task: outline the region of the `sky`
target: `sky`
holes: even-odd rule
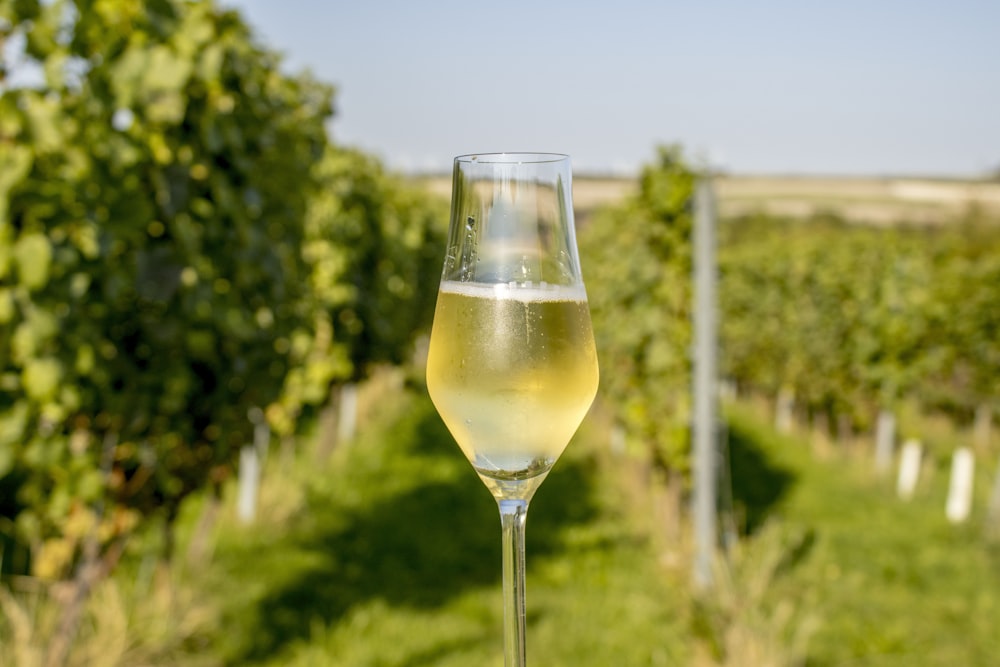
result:
[[[576,171],[631,173],[654,157],[657,144],[679,144],[694,162],[741,174],[978,176],[1000,170],[1000,3],[996,0],[840,0],[835,2],[768,0],[754,2],[634,0],[575,1],[507,0],[503,2],[352,0],[224,0],[224,4],[240,9],[264,45],[284,53],[288,72],[310,69],[317,78],[336,85],[336,115],[330,127],[335,141],[371,152],[396,169],[409,172],[449,172],[453,156],[472,152],[538,151],[570,153]]]

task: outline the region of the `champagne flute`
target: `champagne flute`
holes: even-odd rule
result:
[[[598,388],[598,362],[575,238],[569,156],[543,153],[498,153],[455,157],[449,237],[427,359],[427,386],[432,401],[455,440],[498,503],[502,523],[505,667],[525,666],[525,607],[524,532],[528,503],[575,432],[590,407]]]

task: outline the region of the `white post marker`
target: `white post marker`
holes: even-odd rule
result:
[[[971,510],[973,490],[974,460],[972,450],[967,447],[960,447],[953,455],[948,497],[946,507],[946,515],[949,521],[957,524],[965,521],[969,517]]]
[[[338,419],[337,442],[341,444],[351,440],[354,436],[356,431],[358,402],[357,384],[353,383],[347,383],[340,388],[340,395]]]
[[[794,393],[790,388],[782,387],[778,394],[775,411],[775,425],[778,431],[786,434],[791,432],[794,424]]]
[[[255,520],[261,477],[261,460],[266,458],[270,437],[270,427],[262,411],[255,407],[248,411],[248,418],[254,424],[253,437],[253,443],[241,447],[238,475],[238,488],[237,511],[238,517],[242,523],[251,523]]]
[[[237,510],[240,521],[244,523],[251,523],[255,518],[258,486],[260,475],[260,469],[258,453],[254,445],[244,445],[240,450],[240,456],[238,476],[238,503]]]
[[[880,474],[888,472],[891,468],[894,450],[896,423],[895,415],[887,410],[880,410],[878,416],[876,424],[876,437],[875,466],[876,472]]]
[[[998,465],[990,498],[988,509],[989,530],[996,532],[1000,532],[1000,465]]]
[[[920,441],[913,439],[909,439],[903,445],[897,483],[897,495],[904,500],[911,498],[915,490],[918,481],[922,455],[922,447]]]
[[[616,423],[611,426],[610,433],[610,449],[612,453],[619,456],[624,454],[626,450],[626,428],[619,423]]]

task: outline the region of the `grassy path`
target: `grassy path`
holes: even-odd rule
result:
[[[528,650],[532,664],[550,667],[664,666],[707,667],[992,667],[1000,662],[1000,549],[983,538],[983,499],[991,470],[979,473],[978,512],[965,526],[951,526],[943,516],[947,476],[940,460],[931,461],[912,501],[896,499],[891,479],[875,477],[862,457],[816,460],[803,437],[778,437],[749,409],[734,405],[728,413],[734,506],[750,536],[740,541],[711,595],[695,599],[689,591],[683,544],[669,544],[657,533],[655,502],[633,461],[607,453],[605,430],[588,420],[535,498],[528,519]],[[141,547],[91,602],[74,665],[170,664],[195,666],[494,667],[502,666],[499,520],[494,502],[450,439],[424,393],[392,391],[378,405],[378,416],[362,435],[321,464],[310,451],[301,452],[283,468],[271,460],[261,492],[259,519],[251,527],[238,524],[228,497],[207,556],[194,567],[153,574]],[[17,598],[4,594],[0,604],[0,665],[33,652],[60,601],[28,594]],[[191,507],[181,527],[181,553],[199,508]]]
[[[878,479],[857,462],[817,462],[801,440],[777,437],[745,411],[735,410],[731,415],[731,438],[737,494],[744,493],[758,510],[765,498],[771,521],[780,521],[784,529],[803,535],[803,552],[774,592],[776,596],[797,600],[821,621],[811,643],[809,665],[828,667],[854,665],[877,666],[1000,665],[1000,554],[982,538],[981,516],[962,526],[951,526],[943,516],[947,477],[942,470],[925,478],[914,499],[906,503],[895,497],[892,479]],[[780,484],[770,487],[770,496],[752,483],[763,473]]]
[[[807,654],[806,666],[986,666],[1000,664],[1000,555],[982,539],[981,516],[961,528],[948,524],[943,515],[945,473],[926,476],[912,502],[897,500],[890,480],[874,478],[855,460],[816,461],[803,439],[778,437],[748,410],[736,407],[729,414],[734,503],[749,532],[713,596],[696,602],[687,588],[683,549],[653,537],[652,503],[638,487],[632,464],[605,452],[603,430],[587,422],[534,499],[528,521],[528,651],[533,664],[554,667],[681,665],[737,667],[798,664],[788,658]],[[199,665],[399,667],[502,666],[499,521],[495,504],[455,447],[427,399],[420,392],[386,397],[375,425],[321,466],[306,452],[281,473],[271,468],[262,491],[260,521],[247,528],[228,517],[218,528],[211,565],[186,577],[186,584],[211,603],[216,620],[198,642]],[[795,646],[809,627],[813,627],[806,650]]]
[[[303,469],[263,489],[264,518],[252,529],[229,525],[220,531],[214,565],[196,582],[211,598],[222,601],[221,630],[210,648],[231,665],[445,666],[502,665],[499,520],[495,503],[454,445],[426,398],[408,396],[385,405],[387,428],[375,428],[337,454],[326,470]],[[674,665],[686,662],[685,617],[681,600],[659,566],[650,541],[625,512],[615,483],[600,476],[617,473],[600,463],[589,442],[573,443],[534,499],[528,521],[528,650],[534,665]]]

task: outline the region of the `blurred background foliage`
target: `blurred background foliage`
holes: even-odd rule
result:
[[[914,227],[901,224],[886,228],[852,225],[836,218],[822,217],[812,220],[739,219],[724,224],[720,262],[723,348],[728,377],[774,396],[786,388],[805,412],[847,416],[854,430],[871,430],[878,409],[898,410],[902,401],[913,400],[925,411],[941,411],[966,424],[979,409],[996,410],[1000,375],[998,338],[1000,242],[995,226],[973,220],[940,227]]]
[[[332,144],[325,128],[333,108],[333,89],[307,76],[282,74],[279,57],[257,45],[239,15],[208,2],[81,2],[0,2],[0,40],[23,42],[23,60],[42,72],[39,82],[4,88],[0,103],[0,488],[6,544],[4,568],[59,579],[87,561],[110,569],[123,541],[139,522],[155,517],[170,527],[185,496],[230,476],[238,448],[252,438],[251,409],[265,410],[280,434],[304,428],[303,406],[325,406],[335,385],[365,377],[376,363],[404,360],[417,332],[429,321],[434,292],[414,287],[434,284],[439,269],[429,257],[443,226],[432,201],[386,173],[374,159]]]
[[[593,218],[581,238],[582,261],[601,359],[604,395],[614,408],[616,416],[641,449],[661,468],[686,472],[688,468],[688,440],[691,327],[691,218],[690,201],[694,192],[695,174],[678,148],[661,148],[655,160],[640,172],[638,192],[619,206],[606,208]]]
[[[439,275],[448,202],[389,172],[373,156],[336,144],[327,132],[335,91],[307,74],[286,74],[279,56],[259,45],[239,14],[208,0],[0,0],[0,44],[37,78],[14,85],[0,72],[0,560],[5,580],[56,591],[53,606],[33,608],[0,588],[0,642],[19,647],[14,664],[100,664],[95,646],[107,646],[106,664],[215,664],[277,661],[352,656],[352,664],[480,664],[492,654],[495,605],[482,597],[488,571],[449,550],[456,531],[476,561],[495,550],[476,531],[493,509],[471,506],[472,519],[442,524],[465,499],[465,463],[436,449],[448,437],[424,400],[401,388],[401,376],[421,388],[418,342],[430,323]],[[997,454],[988,436],[1000,394],[1000,228],[975,212],[944,225],[859,225],[828,214],[793,220],[753,214],[722,221],[719,242],[721,350],[726,383],[739,398],[732,441],[733,499],[749,533],[789,496],[788,515],[830,528],[819,557],[809,560],[814,537],[762,530],[763,567],[742,549],[717,601],[691,603],[683,577],[686,542],[677,527],[690,469],[691,199],[698,172],[679,147],[660,147],[626,199],[586,216],[579,242],[603,371],[599,402],[552,486],[585,499],[538,511],[541,606],[548,614],[580,614],[577,633],[566,633],[544,610],[531,627],[547,639],[549,663],[606,664],[627,655],[632,664],[736,664],[747,649],[767,664],[804,664],[814,583],[824,591],[853,557],[849,527],[821,504],[833,496],[858,521],[868,503],[886,501],[863,475],[804,461],[800,444],[757,434],[745,406],[790,403],[799,424],[845,442],[872,430],[879,412],[899,413],[904,435],[928,438],[941,463],[976,423],[979,453]],[[219,556],[200,555],[194,576],[173,565],[159,588],[148,581],[148,560],[171,559],[178,543],[196,542],[193,516],[214,498],[230,497],[240,449],[253,439],[261,414],[292,455],[264,486],[262,529],[219,528]],[[315,455],[342,387],[366,383],[362,409],[374,425],[358,446],[329,458]],[[935,519],[915,533],[940,566],[952,542],[969,586],[993,561],[975,534],[952,534]],[[830,595],[834,625],[858,643],[820,642],[830,660],[863,657],[871,629],[852,626],[850,602]],[[890,563],[879,567],[848,582],[855,593],[894,581]],[[879,533],[896,548],[910,538],[887,519]],[[901,594],[885,601],[886,614],[922,608]],[[943,599],[926,607],[948,620],[958,604]],[[799,590],[781,579],[806,561]],[[384,567],[392,592],[363,568]],[[673,501],[666,518],[657,497],[665,486]],[[983,633],[997,610],[981,600]],[[792,469],[811,482],[795,496]],[[415,647],[439,631],[443,648]],[[926,429],[931,420],[947,421],[946,436]],[[372,657],[379,647],[399,653],[393,660]],[[936,596],[947,581],[920,582]],[[268,573],[255,560],[271,546]],[[627,616],[629,633],[607,630]],[[75,649],[70,645],[81,625],[89,628]],[[442,561],[456,577],[441,585]],[[399,642],[377,639],[387,627]],[[215,595],[206,612],[198,595]]]

